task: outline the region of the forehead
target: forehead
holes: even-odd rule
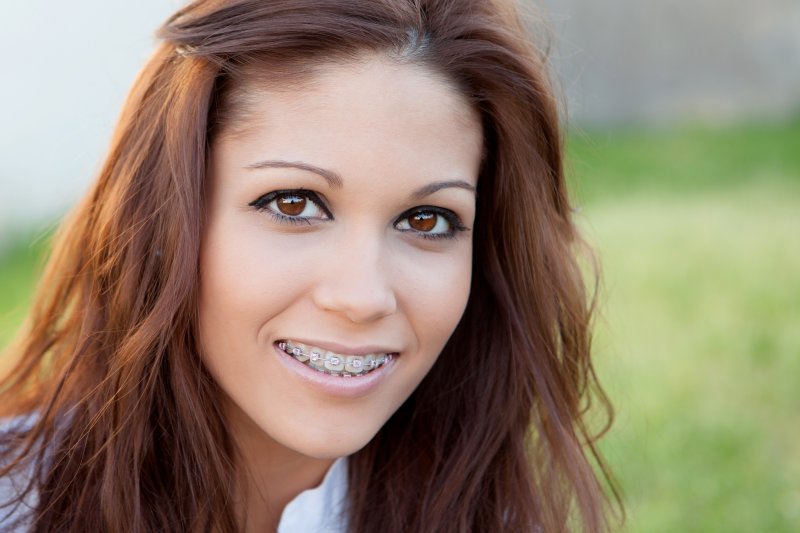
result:
[[[277,105],[305,105],[312,106],[316,103],[325,107],[330,100],[337,100],[344,104],[357,102],[384,82],[392,86],[392,97],[407,93],[410,97],[423,96],[449,108],[466,127],[479,118],[473,107],[448,77],[427,66],[375,52],[363,52],[355,57],[285,63],[270,61],[256,62],[234,71],[220,98],[218,131],[235,134],[260,125],[260,119],[264,119],[263,106],[267,98]]]
[[[240,109],[231,112],[214,147],[215,151],[234,152],[241,161],[266,157],[289,160],[309,160],[319,165],[329,165],[346,172],[348,166],[360,171],[408,170],[415,164],[421,173],[439,175],[444,173],[477,174],[482,145],[480,117],[463,95],[441,76],[424,66],[400,62],[378,55],[369,55],[357,61],[320,64],[291,83],[279,83],[277,79],[270,80],[263,75],[253,76],[240,87],[230,105],[239,105]]]

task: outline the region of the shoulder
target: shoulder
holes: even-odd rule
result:
[[[30,520],[38,502],[36,491],[26,491],[33,475],[31,466],[24,466],[0,476],[0,533],[22,533],[29,530]],[[8,450],[7,438],[18,432],[23,432],[31,427],[36,420],[35,416],[30,415],[11,418],[0,419],[0,439],[2,443],[0,459],[0,468],[4,468],[11,459],[5,455]]]

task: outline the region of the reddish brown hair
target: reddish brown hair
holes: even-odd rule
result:
[[[590,358],[590,306],[575,255],[581,243],[573,223],[564,179],[559,119],[544,57],[532,46],[510,3],[496,0],[198,0],[171,17],[159,33],[164,40],[134,85],[120,119],[109,155],[95,186],[61,228],[25,330],[11,350],[19,362],[1,381],[0,404],[6,415],[36,413],[35,420],[2,436],[0,476],[21,468],[30,468],[29,487],[40,497],[33,518],[35,531],[235,531],[233,453],[217,398],[220,392],[200,362],[196,337],[197,271],[207,153],[213,134],[230,125],[232,96],[254,70],[286,79],[315,63],[352,58],[367,50],[426,66],[463,93],[483,118],[486,158],[479,181],[474,240],[474,274],[467,311],[430,374],[372,441],[349,459],[349,516],[353,533],[425,531],[607,531],[608,499],[602,485],[606,470],[584,417],[593,391],[611,411],[597,384]]]

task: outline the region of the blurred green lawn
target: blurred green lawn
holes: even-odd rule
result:
[[[645,533],[676,532],[800,532],[800,180],[800,120],[781,125],[760,125],[722,130],[695,129],[655,132],[622,131],[609,135],[574,135],[570,142],[571,168],[585,234],[599,252],[604,278],[595,347],[599,373],[617,408],[616,424],[602,446],[622,486],[629,516],[628,531]]]
[[[595,345],[599,373],[617,408],[617,421],[602,446],[620,482],[629,514],[627,531],[640,533],[679,532],[800,532],[800,226],[800,120],[782,124],[740,126],[726,129],[685,128],[661,131],[619,130],[609,133],[572,133],[569,142],[569,167],[582,226],[601,259],[604,279]],[[41,238],[35,245],[20,244],[0,258],[0,346],[5,344],[23,315],[44,246]]]

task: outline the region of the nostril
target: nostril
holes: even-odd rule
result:
[[[315,305],[323,310],[344,315],[349,321],[357,323],[375,321],[395,313],[397,309],[397,301],[393,290],[381,283],[370,283],[368,279],[362,282],[350,284],[340,283],[332,283],[319,286],[315,291],[313,297]]]

